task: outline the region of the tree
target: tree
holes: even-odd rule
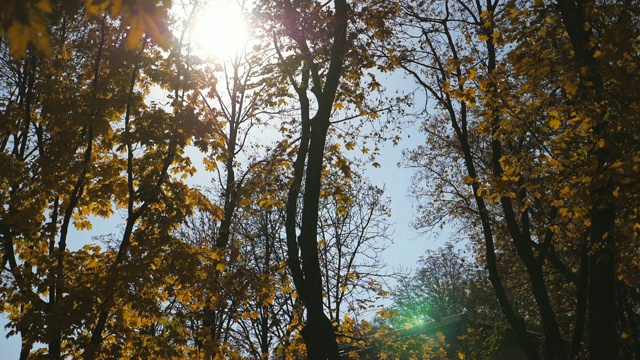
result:
[[[424,127],[432,142],[410,155],[411,161],[425,171],[418,178],[436,186],[426,191],[436,191],[435,223],[445,218],[466,222],[471,237],[482,241],[489,276],[504,313],[530,358],[539,358],[523,326],[523,317],[533,320],[517,303],[504,284],[509,284],[514,269],[521,269],[529,278],[525,287],[535,299],[535,315],[545,331],[545,357],[567,358],[562,336],[573,338],[571,357],[577,356],[585,345],[593,358],[612,358],[621,339],[615,320],[619,315],[613,303],[616,294],[615,259],[626,253],[613,250],[614,219],[618,218],[620,229],[631,226],[616,215],[615,206],[634,206],[634,196],[620,197],[613,183],[628,184],[622,171],[611,172],[602,164],[623,163],[634,156],[634,146],[630,141],[636,131],[623,126],[599,134],[610,122],[600,120],[604,115],[600,111],[628,114],[618,109],[617,100],[599,100],[593,93],[601,82],[587,64],[599,63],[599,69],[613,69],[596,60],[603,52],[591,46],[605,46],[616,59],[622,59],[628,52],[618,36],[621,28],[634,33],[638,29],[614,6],[587,4],[532,4],[510,1],[467,4],[460,2],[406,3],[405,14],[414,23],[403,23],[407,41],[412,41],[418,52],[402,51],[390,54],[389,61],[398,61],[436,103],[438,111],[426,121]],[[611,71],[607,90],[617,94],[617,71]],[[585,33],[593,33],[589,58],[585,60]],[[584,324],[587,313],[590,319],[587,332],[600,338],[584,341]],[[628,56],[618,64],[627,70],[626,77],[636,76],[624,64],[634,57]],[[600,298],[588,298],[586,289],[599,289]],[[434,151],[444,145],[446,157],[438,158]],[[602,15],[585,25],[586,18],[600,11]],[[448,160],[459,164],[459,168],[444,168]],[[510,272],[501,271],[500,265],[508,261]],[[631,94],[625,101],[634,105],[637,99]],[[580,66],[561,66],[573,61],[582,62]],[[611,143],[625,144],[623,151]],[[565,301],[567,290],[574,301]]]
[[[184,149],[197,135],[208,134],[207,126],[195,114],[192,107],[184,101],[177,101],[165,108],[145,104],[144,95],[151,83],[163,83],[149,70],[151,65],[169,66],[158,48],[150,44],[148,38],[140,39],[138,49],[133,51],[122,45],[131,42],[117,20],[87,14],[77,2],[53,5],[47,18],[50,23],[52,48],[50,57],[29,49],[22,59],[12,59],[4,37],[2,41],[2,71],[9,75],[3,82],[3,113],[8,121],[3,123],[2,156],[11,166],[3,175],[2,196],[6,205],[0,218],[3,246],[3,299],[6,303],[12,328],[22,336],[23,344],[21,358],[27,358],[35,341],[47,344],[47,355],[56,358],[71,355],[94,358],[103,353],[118,354],[122,345],[106,340],[104,335],[118,326],[136,324],[128,321],[135,315],[151,315],[138,311],[130,311],[121,323],[114,323],[127,308],[125,300],[134,292],[132,283],[153,277],[147,270],[130,266],[149,259],[141,248],[153,243],[155,251],[163,249],[172,240],[168,234],[190,211],[197,192],[185,187],[178,176],[194,171]],[[120,208],[126,217],[121,236],[105,250],[90,244],[79,250],[70,249],[71,225],[80,230],[91,227],[90,216],[109,217]],[[190,92],[177,84],[174,91]]]
[[[238,253],[242,244],[234,243],[241,240],[232,234],[240,204],[253,196],[257,185],[250,180],[255,177],[254,172],[269,171],[258,166],[263,162],[270,163],[270,158],[258,160],[247,155],[247,149],[251,144],[251,132],[264,125],[263,115],[277,112],[273,108],[272,100],[274,89],[267,88],[262,79],[264,66],[273,50],[259,43],[255,44],[248,42],[229,58],[223,58],[211,70],[207,85],[208,93],[201,98],[210,116],[218,118],[221,124],[227,124],[215,129],[217,141],[222,142],[223,146],[219,147],[213,144],[211,153],[206,161],[209,169],[216,170],[219,189],[219,199],[213,199],[220,209],[219,224],[208,246],[218,251],[224,251],[229,247],[230,253]],[[234,306],[230,306],[232,313],[225,313],[228,309],[219,309],[214,306],[215,301],[208,301],[202,325],[209,329],[209,336],[212,340],[224,343],[223,338],[228,331],[221,331],[220,321],[230,323],[227,319],[235,317],[234,312],[240,310]],[[221,269],[215,269],[210,273],[211,278],[223,277]],[[249,157],[249,163],[245,166],[238,160],[242,157]],[[226,290],[232,291],[233,283],[221,280],[229,286]],[[243,3],[239,11],[248,12]],[[229,281],[239,275],[235,274]]]
[[[441,10],[435,10],[432,4],[425,8],[408,5],[405,10],[409,18],[426,19],[418,23],[417,40],[420,44],[421,53],[396,55],[408,57],[404,67],[414,76],[430,95],[435,98],[444,111],[454,133],[444,136],[454,136],[460,147],[459,155],[466,170],[466,177],[473,186],[472,192],[480,219],[484,236],[487,264],[491,280],[505,315],[516,332],[526,353],[533,358],[537,357],[528,337],[524,325],[510,303],[497,270],[494,239],[496,231],[490,216],[489,206],[492,202],[487,203],[479,185],[480,176],[486,171],[490,174],[496,170],[501,173],[501,165],[497,162],[501,157],[501,142],[496,138],[477,145],[471,142],[476,140],[473,127],[478,126],[471,122],[473,113],[470,109],[476,103],[475,88],[464,83],[474,78],[477,70],[469,67],[481,63],[489,76],[496,68],[496,48],[493,41],[474,43],[470,41],[472,47],[465,47],[463,42],[454,38],[452,34],[454,30],[471,37],[474,33],[482,39],[486,38],[486,33],[492,34],[495,24],[490,16],[498,3],[488,2],[484,4],[477,3],[475,8],[467,8],[461,3],[446,4]],[[521,240],[518,234],[513,240],[526,262],[532,266],[536,262],[526,240]],[[537,294],[541,313],[549,315],[550,310],[546,293],[542,285]],[[510,198],[497,194],[497,198],[502,198],[507,220],[517,221]],[[555,337],[550,336],[545,339],[552,343],[561,340],[554,318],[551,314],[546,322],[555,332]],[[481,162],[485,158],[473,154],[478,145],[488,147],[491,151],[486,163]],[[541,271],[531,268],[531,281],[541,285]],[[556,349],[560,358],[564,350],[562,344],[549,344],[548,349]],[[458,19],[449,17],[450,12],[467,20],[458,23]],[[421,15],[428,7],[434,15],[428,17]],[[518,225],[514,223],[512,236],[519,232]],[[486,125],[494,133],[498,128],[494,125]],[[476,60],[475,53],[487,57]],[[424,76],[434,76],[432,81]],[[444,174],[444,182],[449,180]]]
[[[386,295],[383,263],[380,254],[387,246],[390,234],[388,228],[389,200],[384,198],[384,190],[371,185],[367,180],[357,173],[352,173],[352,179],[344,179],[342,172],[335,170],[325,174],[325,185],[321,193],[319,220],[319,252],[320,262],[323,272],[322,277],[324,288],[325,308],[333,325],[339,328],[345,315],[355,318],[366,310],[373,308],[376,300]],[[339,157],[335,161],[347,161]],[[333,162],[328,158],[327,163]]]
[[[364,131],[384,111],[369,94],[382,89],[375,75],[401,66],[429,99],[422,130],[429,135],[427,142],[406,157],[418,170],[414,190],[434,201],[419,208],[428,227],[453,221],[483,259],[501,309],[530,359],[541,355],[526,330],[528,324],[543,328],[545,357],[562,359],[589,352],[591,358],[625,357],[640,348],[638,272],[638,90],[638,5],[632,2],[506,1],[313,1],[266,0],[256,3],[256,35],[250,47],[214,64],[193,57],[188,28],[201,2],[190,3],[187,14],[167,13],[170,1],[6,1],[0,5],[0,109],[3,119],[0,128],[0,239],[2,243],[2,309],[9,316],[11,332],[22,336],[22,359],[34,352],[55,358],[267,356],[272,351],[288,357],[304,346],[310,358],[338,358],[338,345],[373,329],[355,318],[385,291],[376,280],[380,265],[374,248],[387,237],[382,190],[368,186],[342,148],[369,153],[366,141],[391,136],[388,125],[367,135]],[[206,166],[217,175],[209,197],[184,183],[196,170],[189,157],[190,150],[207,153]],[[81,248],[75,242],[88,242],[83,233],[100,217],[114,220],[122,214],[121,229]],[[452,300],[470,295],[457,287],[439,293],[446,301],[434,301],[430,306],[442,314],[459,309]],[[271,144],[258,144],[253,135],[258,127],[266,133],[282,136]],[[164,104],[147,96],[152,89],[161,93]],[[45,349],[32,350],[35,343],[47,344]],[[573,341],[569,352],[564,339]]]
[[[379,189],[363,188],[363,195],[354,191],[353,171],[335,143],[326,151],[334,110],[348,109],[356,115],[332,121],[343,124],[353,117],[377,117],[364,94],[380,87],[374,76],[351,64],[375,65],[367,53],[362,30],[372,33],[386,29],[368,18],[376,11],[361,8],[351,9],[340,0],[335,8],[319,4],[313,9],[288,7],[287,13],[298,12],[315,45],[307,47],[275,4],[264,4],[265,25],[275,28],[276,58],[265,41],[218,64],[203,63],[191,54],[187,28],[198,3],[186,14],[149,18],[149,14],[162,14],[162,6],[127,2],[53,3],[43,1],[25,4],[2,3],[11,36],[3,37],[3,112],[10,121],[2,124],[2,158],[9,166],[2,172],[4,207],[0,218],[3,246],[3,308],[8,309],[12,328],[23,337],[23,358],[28,357],[35,342],[48,344],[37,353],[56,358],[71,356],[89,358],[219,356],[239,357],[251,351],[241,335],[258,320],[268,324],[257,331],[261,357],[279,342],[289,354],[300,346],[299,324],[304,320],[310,355],[322,343],[337,356],[335,332],[348,303],[352,309],[369,301],[361,291],[381,291],[364,270],[379,263],[375,256],[361,250],[385,235],[385,209]],[[292,112],[277,112],[292,104],[289,86],[295,87],[303,105],[301,121],[282,122],[283,140],[270,147],[251,148],[249,131],[267,116],[289,116]],[[101,237],[104,249],[93,244],[75,251],[69,245],[72,224],[79,230],[91,228],[94,216],[109,218],[118,213],[124,217],[120,232]],[[290,246],[298,230],[303,234],[303,266],[293,273],[293,280],[306,273],[294,292],[281,262],[284,256],[276,235],[283,218]],[[219,174],[214,195],[209,197],[182,182],[196,171],[188,156],[190,146],[208,154],[206,165]],[[38,29],[37,38],[13,38],[14,15],[26,11],[29,18],[19,18],[20,26]],[[156,46],[159,23],[175,27],[169,51]],[[329,245],[322,249],[327,270],[320,272],[317,242],[318,220]],[[319,110],[311,124],[314,106],[305,93],[311,79]],[[292,178],[269,184],[274,178],[265,174],[280,172],[294,169]],[[253,229],[237,221],[256,218],[256,224],[271,223],[272,229]],[[164,104],[146,96],[153,87],[169,100]],[[342,135],[348,149],[354,149],[355,134]],[[302,68],[302,83],[286,84],[282,79],[295,80]],[[326,335],[314,343],[314,331],[323,329]],[[370,256],[372,263],[358,263],[361,253]],[[254,302],[242,298],[246,293],[257,294]],[[333,279],[324,281],[331,293],[323,293],[322,278]],[[300,140],[295,133],[300,127],[306,129]],[[306,318],[301,315],[301,303],[306,304]],[[335,249],[337,263],[328,260]],[[334,59],[325,68],[321,59]],[[322,311],[326,308],[332,312],[330,320]],[[302,198],[302,212],[295,209]],[[261,210],[273,211],[263,218]],[[289,246],[288,255],[298,251]],[[284,203],[292,204],[282,213]],[[258,236],[265,242],[252,242]]]
[[[619,199],[620,188],[628,183],[625,179],[630,174],[614,169],[628,161],[636,152],[631,141],[637,137],[637,128],[631,128],[632,136],[623,132],[621,124],[637,120],[637,114],[626,112],[638,104],[638,94],[635,89],[628,92],[617,85],[619,81],[627,81],[638,77],[637,69],[627,67],[625,62],[634,60],[624,39],[630,34],[637,34],[639,29],[632,19],[635,7],[621,9],[622,2],[611,6],[588,1],[576,3],[560,0],[556,4],[573,50],[572,60],[581,70],[574,73],[578,80],[574,109],[588,112],[581,115],[589,117],[592,134],[587,137],[587,153],[591,161],[591,172],[594,176],[589,188],[589,243],[590,247],[588,277],[589,281],[588,300],[589,357],[593,359],[608,358],[618,356],[619,329],[616,290],[618,247],[626,243],[627,236],[617,232],[617,227],[625,228],[624,218],[619,215],[618,208],[627,206],[626,201],[633,200],[624,196]],[[622,67],[622,74],[611,66],[610,59],[616,59],[615,68]],[[625,96],[623,103],[618,96]],[[601,59],[603,50],[607,54]]]
[[[483,284],[482,271],[478,271],[472,259],[465,259],[465,255],[454,248],[454,244],[448,243],[445,247],[432,251],[428,251],[420,258],[418,270],[409,277],[401,278],[398,285],[393,293],[394,305],[397,313],[393,320],[396,324],[403,326],[408,323],[416,325],[432,320],[440,320],[444,317],[462,313],[466,313],[473,318],[479,318],[487,321],[495,319],[496,315],[491,311],[494,298],[487,295],[483,290],[488,288],[487,284]]]
[[[359,35],[349,26],[357,14],[372,15],[378,6],[384,11],[385,6],[377,3],[367,7],[360,3],[338,0],[327,3],[311,1],[293,3],[286,0],[264,3],[271,5],[264,17],[274,20],[273,32],[280,63],[276,68],[278,78],[288,82],[295,92],[300,110],[299,142],[296,147],[292,178],[287,197],[286,209],[287,263],[297,291],[306,309],[306,320],[302,333],[310,359],[338,358],[338,350],[334,328],[330,320],[324,312],[322,275],[318,251],[318,218],[325,148],[335,104],[340,100],[362,105],[359,95],[363,93],[362,86],[363,70],[372,65],[364,50],[353,45]],[[298,202],[302,198],[300,234],[297,233]],[[385,28],[374,23],[366,25],[365,30],[381,31]],[[311,116],[312,106],[309,91],[315,99],[316,113]],[[350,85],[357,91],[346,92]],[[354,65],[360,59],[360,66]],[[389,14],[382,10],[381,14]]]
[[[20,58],[25,57],[28,49],[48,55],[52,52],[52,46],[49,32],[52,25],[48,16],[57,12],[62,4],[55,1],[45,0],[26,2],[15,0],[4,1],[0,10],[0,18],[2,22],[1,33],[6,40],[10,53],[14,56]],[[165,20],[167,16],[167,11],[171,6],[171,0],[165,0],[159,3],[154,1],[88,0],[83,2],[79,1],[73,1],[73,7],[81,6],[84,2],[86,10],[93,15],[108,15],[114,19],[119,19],[129,30],[127,37],[127,47],[134,49],[140,48],[140,40],[144,32],[157,43],[166,48],[169,43],[168,29]]]
[[[418,327],[432,321],[442,323],[442,319],[452,315],[463,314],[467,320],[467,330],[456,339],[445,339],[449,344],[456,342],[455,353],[462,357],[473,359],[493,359],[499,357],[500,341],[503,336],[503,320],[490,284],[487,280],[485,271],[480,269],[475,260],[456,248],[452,243],[447,243],[444,248],[427,251],[418,261],[419,266],[415,272],[399,279],[399,283],[392,292],[391,297],[394,303],[387,309],[391,314],[388,321],[395,329],[402,329],[406,327]]]

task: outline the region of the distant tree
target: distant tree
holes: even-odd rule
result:
[[[372,308],[378,299],[387,294],[383,260],[380,253],[390,244],[388,216],[390,209],[389,199],[384,198],[384,189],[373,186],[360,174],[353,172],[352,179],[344,179],[340,170],[330,170],[325,173],[325,185],[321,194],[319,220],[319,251],[320,263],[323,271],[324,297],[325,308],[332,323],[340,326],[342,319],[345,315],[355,317]]]
[[[413,328],[434,321],[440,323],[444,317],[463,314],[467,320],[468,331],[456,339],[445,339],[446,344],[456,343],[456,354],[459,353],[470,359],[488,359],[497,357],[503,326],[503,319],[485,271],[481,269],[472,257],[459,250],[451,243],[447,243],[443,248],[428,251],[420,258],[417,270],[408,276],[399,278],[399,283],[391,293],[392,305],[387,308],[389,316],[378,321],[389,324],[395,329]]]
[[[461,253],[456,251],[453,244],[449,243],[444,247],[434,251],[429,251],[420,258],[417,271],[408,277],[401,277],[398,285],[392,293],[396,313],[393,320],[398,324],[411,324],[416,325],[432,320],[440,321],[443,317],[466,312],[473,313],[475,309],[471,309],[471,304],[469,298],[473,296],[472,292],[472,284],[474,280],[475,270],[470,261],[465,259]]]

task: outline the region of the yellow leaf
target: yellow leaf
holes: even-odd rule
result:
[[[626,332],[622,332],[621,335],[621,339],[625,340],[631,336]]]
[[[34,6],[41,11],[46,13],[50,13],[52,10],[50,4],[48,0],[41,0]]]
[[[220,255],[217,250],[214,250],[209,253],[209,257],[213,260],[218,261],[221,259]]]
[[[575,83],[571,82],[568,82],[563,85],[563,87],[568,95],[572,96],[577,92],[578,88],[578,87]]]
[[[450,83],[448,81],[444,81],[443,88],[444,92],[448,92],[447,93],[450,91]]]
[[[474,80],[477,74],[477,70],[475,69],[471,69],[469,70],[469,74],[468,76],[469,80]]]
[[[127,35],[127,47],[130,49],[141,49],[141,38],[144,32],[144,18],[143,20],[144,15],[139,15],[137,16],[132,16],[128,18],[129,31]]]
[[[481,34],[478,36],[479,40],[483,41],[487,41],[489,38],[488,36],[484,34]]]
[[[613,195],[615,198],[619,197],[620,187],[616,187],[613,191]]]
[[[551,204],[551,206],[557,207],[562,206],[564,205],[564,201],[560,199],[556,200],[554,200]]]
[[[26,50],[29,43],[33,44],[37,49],[45,53],[49,53],[50,49],[49,38],[44,18],[30,11],[29,18],[29,23],[24,24],[20,21],[13,21],[6,34],[7,40],[11,47],[10,52],[15,57],[22,57],[26,54]]]
[[[218,263],[216,266],[216,269],[219,271],[223,271],[227,269],[227,266],[226,265],[222,263]]]
[[[381,317],[382,319],[386,319],[390,317],[391,313],[389,310],[381,310],[377,312],[377,315]]]
[[[127,35],[127,46],[131,49],[140,49],[142,45],[141,38],[144,33],[148,34],[157,44],[165,48],[168,47],[168,32],[161,9],[156,7],[148,10],[139,5],[129,10],[128,15],[123,21],[129,26],[129,32]]]

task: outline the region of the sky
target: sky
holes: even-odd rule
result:
[[[409,224],[415,219],[413,200],[407,193],[411,181],[412,169],[397,167],[401,158],[402,150],[416,146],[423,138],[416,129],[410,128],[405,131],[412,136],[396,146],[390,143],[382,144],[381,153],[377,160],[381,164],[380,168],[366,166],[366,175],[374,185],[384,186],[386,190],[385,195],[391,198],[391,215],[390,219],[393,244],[389,244],[382,257],[387,265],[385,271],[394,272],[403,269],[414,268],[419,258],[427,249],[434,249],[443,245],[445,240],[422,235]],[[115,221],[95,221],[93,230],[71,234],[69,247],[72,249],[81,247],[85,242],[73,242],[73,239],[85,239],[114,232],[114,223],[119,225],[123,222],[115,218]],[[0,343],[0,360],[19,358],[20,340],[16,335],[6,340],[7,330],[3,329],[7,318],[0,317],[1,334]],[[192,179],[193,183],[201,183],[203,179]],[[199,174],[204,178],[207,174]]]
[[[403,269],[410,269],[415,267],[419,257],[427,251],[444,245],[446,233],[442,236],[438,237],[421,234],[412,227],[411,222],[415,220],[414,201],[408,194],[412,174],[414,170],[397,166],[401,160],[403,150],[417,147],[424,139],[424,135],[420,134],[416,126],[408,126],[402,130],[402,140],[396,147],[390,142],[380,144],[381,149],[380,154],[376,160],[382,167],[366,166],[365,174],[373,184],[386,189],[385,195],[391,198],[391,217],[389,218],[392,241],[382,255],[387,267],[385,271],[390,273]],[[117,213],[114,220],[95,220],[93,229],[89,231],[76,232],[70,236],[69,246],[71,250],[79,248],[87,242],[73,239],[88,239],[92,237],[117,232],[114,228],[114,224],[122,224],[120,217]],[[4,336],[8,333],[4,328],[8,320],[3,315],[0,319],[0,360],[19,358],[20,342],[19,337],[15,336],[8,339]],[[407,89],[413,87],[409,81],[396,74],[382,81],[387,90],[392,93],[399,89]],[[211,174],[198,173],[195,178],[187,181],[193,184],[208,185]],[[421,104],[421,99],[414,99],[416,103]],[[194,155],[194,164],[198,161]]]
[[[377,159],[381,167],[366,166],[365,174],[373,184],[385,188],[385,193],[391,200],[391,237],[392,241],[383,253],[382,257],[387,265],[386,272],[393,272],[414,268],[420,256],[424,254],[426,250],[434,249],[443,245],[446,239],[439,239],[426,235],[422,235],[412,227],[411,222],[415,220],[414,205],[413,200],[408,193],[412,175],[414,170],[397,166],[402,156],[402,151],[419,145],[424,138],[414,126],[404,129],[403,140],[396,146],[388,142],[381,145],[380,155]],[[114,232],[114,224],[123,224],[117,213],[114,221],[107,221],[96,219],[93,230],[79,232],[74,230],[75,234],[71,234],[69,245],[70,249],[76,249],[86,244],[73,239],[85,239]],[[6,339],[7,330],[3,329],[7,318],[0,317],[0,360],[9,359],[15,359],[19,358],[20,340],[17,336]],[[188,182],[195,184],[206,183],[211,174],[202,172]],[[397,79],[386,85],[390,90],[397,86],[402,86],[402,80]],[[199,161],[194,158],[194,162]]]

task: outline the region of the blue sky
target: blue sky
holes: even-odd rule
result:
[[[413,169],[398,168],[397,163],[401,160],[401,150],[417,146],[423,137],[414,129],[406,129],[412,136],[396,146],[389,143],[382,146],[381,155],[377,160],[381,165],[380,169],[369,165],[366,171],[368,177],[374,185],[385,186],[387,196],[391,197],[391,218],[390,218],[393,243],[384,251],[383,257],[388,266],[386,270],[390,271],[401,268],[414,268],[419,258],[428,249],[434,249],[443,245],[444,240],[436,240],[422,236],[411,227],[410,223],[415,217],[412,199],[407,194]],[[102,235],[117,232],[113,225],[121,223],[116,213],[116,218],[112,221],[97,221],[91,231],[75,232],[70,238],[69,248],[76,249],[85,244],[85,240],[80,241],[76,239],[89,239],[93,236]],[[4,328],[7,319],[3,316],[0,320],[2,327],[0,342],[0,359],[18,359],[20,350],[20,339],[16,336],[6,339],[7,332]],[[193,183],[201,183],[201,179],[192,179]],[[211,175],[202,174],[198,176],[204,178]]]
[[[409,197],[407,193],[411,182],[412,169],[398,167],[403,149],[414,148],[424,140],[424,135],[419,133],[416,126],[403,129],[402,140],[397,147],[389,142],[381,145],[380,155],[376,161],[382,165],[379,169],[369,165],[366,169],[366,175],[373,184],[381,187],[385,186],[387,196],[391,198],[391,215],[390,219],[393,243],[383,252],[382,256],[387,265],[387,272],[401,268],[410,269],[415,267],[419,257],[429,249],[434,249],[443,245],[446,240],[441,237],[437,239],[421,235],[409,224],[415,219],[413,199]],[[91,231],[76,232],[70,236],[69,248],[73,250],[85,245],[88,239],[96,236],[119,232],[116,226],[123,223],[117,213],[114,219],[96,221]],[[7,321],[5,317],[0,317],[0,360],[18,358],[20,349],[20,339],[15,336],[9,339],[5,338],[7,331],[3,328]],[[396,74],[384,80],[379,79],[391,94],[399,89],[408,89],[412,87],[411,82],[404,79],[401,75]],[[189,179],[191,184],[209,185],[211,175],[203,172],[196,175],[195,179]],[[416,98],[416,104],[421,104],[422,99]],[[196,155],[192,162],[197,163]]]

